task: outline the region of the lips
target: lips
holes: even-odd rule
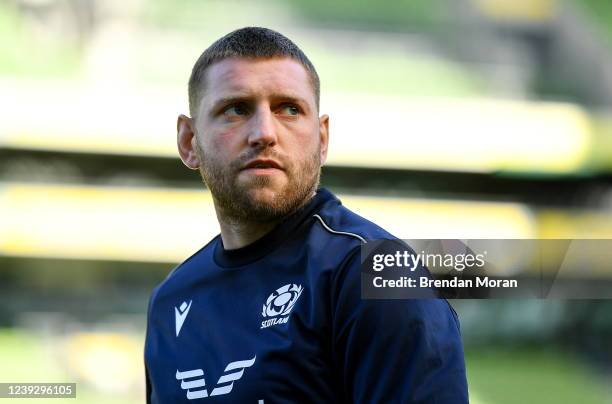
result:
[[[244,166],[242,170],[253,169],[277,169],[282,170],[282,168],[280,164],[273,160],[265,159],[257,159],[251,161]]]

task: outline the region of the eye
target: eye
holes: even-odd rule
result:
[[[243,116],[248,114],[248,108],[243,104],[234,104],[229,106],[223,110],[223,114],[227,117],[236,117]]]
[[[298,107],[292,104],[283,104],[279,109],[280,114],[290,116],[295,116],[299,115],[300,111]]]

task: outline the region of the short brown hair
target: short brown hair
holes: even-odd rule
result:
[[[213,64],[227,58],[235,57],[250,58],[262,58],[287,57],[295,60],[301,64],[309,74],[314,91],[317,109],[319,108],[320,90],[320,84],[319,77],[313,65],[301,49],[285,36],[273,30],[260,27],[246,27],[234,31],[217,40],[201,54],[193,67],[188,86],[189,108],[191,116],[195,116],[204,87],[203,83],[207,69]]]

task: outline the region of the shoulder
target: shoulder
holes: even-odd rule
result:
[[[216,236],[205,245],[182,262],[175,266],[168,274],[165,279],[156,286],[150,295],[149,310],[151,310],[151,306],[158,297],[161,294],[170,287],[172,289],[171,283],[180,283],[181,281],[174,282],[176,278],[180,278],[189,266],[195,265],[199,267],[207,267],[204,265],[200,265],[202,261],[206,260],[206,258],[212,255],[216,244],[218,241],[219,236]]]
[[[378,225],[354,212],[340,203],[336,204],[330,204],[325,206],[318,212],[314,216],[323,228],[332,234],[352,236],[364,243],[369,240],[380,239],[398,239]]]
[[[190,265],[194,261],[198,261],[199,258],[208,254],[212,254],[217,243],[220,237],[221,236],[217,235],[201,248],[171,270],[167,277],[166,276],[166,281],[171,278],[179,271],[186,266]]]
[[[371,246],[377,245],[380,250],[380,241],[384,240],[383,245],[395,246],[396,250],[402,241],[375,223],[361,216],[343,205],[339,199],[335,198],[311,213],[307,244],[309,248],[309,255],[317,257],[317,261],[325,267],[334,269],[335,277],[348,270],[358,271],[359,264],[362,252],[367,252]]]
[[[341,255],[345,264],[359,262],[360,252],[366,253],[373,249],[380,251],[387,249],[394,250],[406,248],[410,249],[404,242],[377,224],[363,217],[341,204],[338,199],[334,203],[326,204],[323,208],[314,213],[311,218],[312,222],[311,238],[321,239],[320,246],[328,251],[332,251],[336,255]]]

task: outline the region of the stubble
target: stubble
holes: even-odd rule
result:
[[[319,184],[321,167],[320,158],[320,146],[316,148],[315,152],[303,162],[297,162],[281,155],[273,149],[251,149],[239,156],[236,160],[229,163],[221,161],[214,155],[208,154],[197,145],[196,150],[201,161],[200,172],[202,179],[211,192],[218,212],[225,220],[237,222],[256,222],[260,223],[277,221],[291,214],[307,202],[315,192]],[[272,197],[265,200],[260,200],[252,195],[259,188],[272,187],[274,179],[266,176],[250,177],[248,183],[240,183],[238,177],[245,164],[254,159],[266,159],[271,159],[281,162],[287,179],[284,186],[274,192]]]

